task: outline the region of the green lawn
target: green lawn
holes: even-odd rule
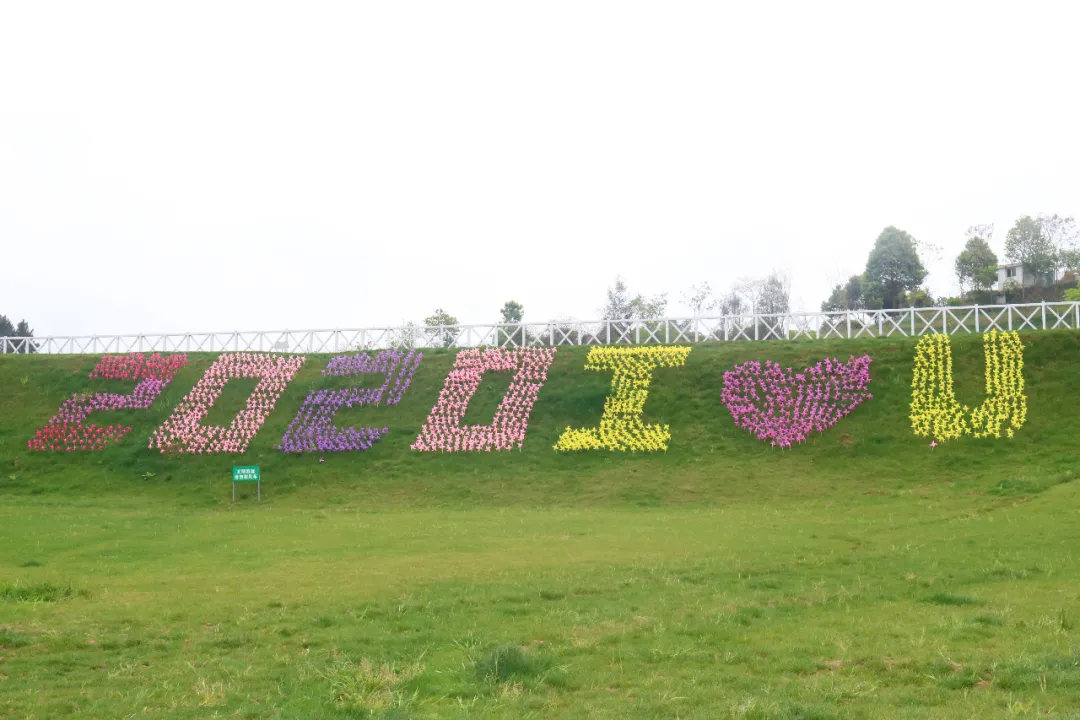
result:
[[[224,511],[124,510],[12,504],[0,509],[6,542],[0,552],[7,595],[25,595],[0,604],[4,717],[369,717],[616,718],[1067,717],[1080,700],[1080,672],[1077,484],[1065,482],[1022,502],[1010,495],[960,499],[930,487],[850,498],[704,509],[513,509],[386,511],[282,509],[270,502]],[[508,645],[522,649],[524,660],[510,656],[502,679],[490,667],[493,652]],[[32,603],[56,585],[61,599]]]
[[[130,413],[131,437],[106,453],[59,457],[25,451],[25,442],[69,393],[108,387],[85,379],[94,358],[0,358],[0,718],[778,718],[1080,717],[1080,483],[1076,483],[1080,335],[1025,335],[1030,420],[1014,442],[960,440],[933,450],[906,425],[912,343],[888,340],[695,347],[685,368],[658,371],[647,407],[648,421],[671,423],[672,448],[659,456],[559,455],[550,450],[562,427],[596,424],[609,377],[583,371],[584,353],[561,350],[536,407],[524,451],[476,456],[409,453],[408,447],[437,394],[453,355],[427,353],[413,388],[399,408],[357,411],[352,419],[385,417],[391,434],[368,453],[287,459],[273,449],[326,359],[312,356],[242,461],[263,466],[264,503],[246,485],[236,506],[229,503],[228,458],[176,458],[149,453],[144,440],[213,359],[197,355],[150,412]],[[826,434],[787,452],[776,452],[736,429],[718,401],[722,372],[736,361],[772,358],[791,364],[864,352],[873,355],[874,398]],[[976,338],[956,338],[954,355],[960,400],[977,403],[981,390],[981,351]],[[498,380],[482,390],[468,422],[494,411]],[[216,413],[238,406],[244,395],[227,391]]]

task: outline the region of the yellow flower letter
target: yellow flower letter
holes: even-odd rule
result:
[[[597,347],[591,349],[587,357],[585,368],[593,371],[613,370],[612,391],[605,400],[604,411],[598,428],[573,429],[568,427],[553,448],[558,451],[608,449],[626,451],[649,451],[666,450],[670,436],[669,425],[644,425],[641,417],[653,371],[656,367],[682,367],[691,349],[687,347],[647,347],[629,348]]]
[[[1007,437],[1012,438],[1025,422],[1027,409],[1023,377],[1023,347],[1017,333],[992,331],[984,336],[986,399],[981,406],[972,411],[960,405],[955,396],[953,386],[951,348],[949,335],[925,335],[916,346],[910,419],[916,435],[942,442],[970,433],[977,438],[1000,437],[1004,425]]]

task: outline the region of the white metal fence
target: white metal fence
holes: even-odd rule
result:
[[[541,323],[387,327],[383,328],[74,336],[0,337],[0,353],[91,354],[139,352],[207,352],[230,351],[336,352],[404,347],[429,348],[435,347],[609,345],[786,340],[810,340],[923,335],[929,333],[982,333],[993,329],[1027,331],[1080,328],[1080,302],[828,312],[816,312],[643,320],[554,321]]]

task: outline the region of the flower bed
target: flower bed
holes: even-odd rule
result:
[[[131,430],[131,426],[115,425],[102,426],[82,423],[92,412],[147,409],[187,361],[186,354],[163,356],[157,353],[147,356],[137,353],[120,356],[114,355],[104,356],[89,374],[90,379],[137,380],[137,386],[127,395],[107,392],[75,394],[63,403],[54,417],[27,442],[30,450],[71,452],[78,451],[101,451],[111,443],[115,444]]]
[[[1001,437],[1003,428],[1007,438],[1012,438],[1026,421],[1027,401],[1024,391],[1023,368],[1023,346],[1017,333],[992,331],[984,335],[986,401],[973,411],[955,398],[950,338],[946,335],[926,335],[917,343],[913,374],[911,413],[912,429],[917,436],[930,437],[936,444],[970,434],[977,438]]]
[[[547,379],[547,372],[556,354],[556,348],[517,348],[468,349],[459,351],[439,397],[412,447],[419,451],[444,451],[449,452],[505,450],[522,447],[527,429],[529,416],[541,388]],[[460,426],[469,404],[486,371],[515,371],[514,377],[494,416],[491,426]]]
[[[594,371],[613,370],[612,391],[606,399],[599,427],[579,429],[567,428],[553,448],[557,451],[592,450],[603,449],[626,451],[650,451],[667,450],[671,429],[666,425],[645,425],[641,418],[653,372],[657,367],[682,367],[692,348],[686,347],[640,347],[631,348],[595,347],[588,352],[585,368]]]
[[[800,372],[795,372],[772,361],[761,363],[754,361],[744,363],[725,373],[721,398],[738,427],[748,430],[759,439],[769,441],[773,447],[789,448],[794,443],[805,441],[813,431],[823,432],[847,415],[858,405],[872,396],[866,389],[870,381],[870,356],[853,357],[846,364],[834,359],[828,359]]]
[[[285,388],[305,361],[304,356],[284,356],[267,353],[228,353],[222,355],[214,362],[188,395],[183,398],[168,419],[155,431],[150,439],[149,447],[159,449],[163,454],[167,451],[201,454],[228,453],[243,453],[275,405]],[[228,427],[201,425],[202,421],[230,379],[248,378],[259,380],[245,407],[233,420]]]
[[[310,392],[298,413],[287,429],[277,449],[288,453],[362,451],[368,449],[388,432],[388,427],[339,428],[333,424],[333,418],[342,407],[349,407],[380,404],[385,397],[387,406],[398,404],[409,386],[423,354],[410,349],[407,353],[398,350],[385,350],[372,357],[368,354],[342,355],[332,357],[322,372],[323,376],[359,376],[372,373],[385,374],[384,384],[376,388],[351,387],[340,389],[321,389]]]

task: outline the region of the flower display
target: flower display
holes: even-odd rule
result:
[[[867,391],[870,380],[870,356],[862,356],[843,363],[835,359],[827,359],[799,372],[781,366],[773,361],[744,363],[724,373],[724,384],[721,399],[739,427],[747,430],[759,439],[769,441],[773,447],[787,448],[795,443],[805,441],[813,431],[823,432],[847,415],[858,405],[873,396]]]
[[[333,424],[334,415],[343,407],[378,405],[385,399],[388,406],[398,404],[409,386],[423,354],[415,351],[383,350],[373,357],[367,354],[343,355],[332,357],[322,372],[323,376],[358,376],[374,373],[385,374],[384,384],[376,388],[351,387],[339,389],[316,389],[307,396],[300,410],[287,429],[278,448],[286,453],[356,451],[367,450],[389,430],[385,427],[341,428]]]
[[[89,375],[90,379],[137,380],[137,384],[130,394],[123,394],[103,392],[75,394],[63,403],[54,417],[28,441],[28,449],[43,451],[101,451],[111,443],[116,443],[131,430],[130,426],[116,425],[101,426],[82,423],[92,412],[147,409],[187,360],[186,354],[170,355],[133,353],[126,355],[104,355]]]
[[[522,447],[527,429],[529,416],[541,388],[547,379],[547,372],[556,354],[556,348],[516,348],[467,349],[459,351],[439,397],[411,449],[421,451],[445,451],[449,452],[505,450]],[[488,371],[514,371],[515,375],[490,424],[483,426],[462,426],[461,422],[471,399],[480,385],[483,374]]]
[[[557,451],[591,450],[604,449],[626,451],[650,451],[667,450],[671,430],[668,425],[645,425],[641,418],[653,372],[657,367],[682,367],[692,349],[688,347],[661,346],[625,348],[615,347],[593,347],[587,356],[585,369],[597,371],[613,370],[612,391],[605,400],[604,410],[598,428],[566,429],[553,448]]]
[[[224,353],[211,366],[195,386],[180,402],[169,417],[151,436],[149,443],[151,449],[199,454],[230,453],[243,453],[275,405],[285,388],[305,361],[304,356],[287,356],[268,353],[241,353]],[[201,425],[202,421],[230,379],[246,378],[259,380],[245,407],[232,421],[228,427]]]
[[[970,434],[977,438],[1001,438],[1003,429],[1006,436],[1011,439],[1026,421],[1027,401],[1024,391],[1023,368],[1023,345],[1016,331],[1000,332],[995,330],[984,335],[985,376],[986,400],[974,410],[960,404],[955,398],[950,337],[946,335],[925,336],[917,343],[913,374],[911,411],[910,418],[916,436],[931,437],[936,444]]]

